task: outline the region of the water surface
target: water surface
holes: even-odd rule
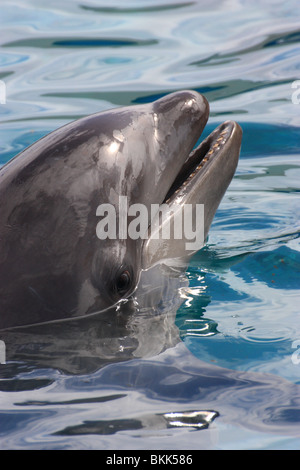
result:
[[[235,119],[241,124],[244,134],[239,167],[213,222],[207,246],[194,257],[188,269],[189,286],[182,304],[178,303],[179,286],[168,278],[161,294],[164,304],[158,306],[152,321],[142,315],[131,324],[132,338],[120,319],[113,321],[114,350],[109,352],[101,338],[110,336],[108,330],[98,331],[93,319],[62,331],[48,331],[33,341],[29,333],[10,338],[6,348],[17,345],[13,358],[0,367],[0,448],[173,449],[293,449],[299,447],[300,421],[300,358],[299,271],[300,105],[292,103],[292,82],[300,78],[300,8],[296,0],[288,2],[248,0],[179,2],[164,0],[122,2],[115,0],[108,3],[92,0],[71,1],[17,0],[1,2],[0,78],[6,84],[7,94],[6,104],[0,104],[0,164],[4,163],[43,135],[76,118],[113,107],[149,102],[175,90],[192,89],[202,92],[211,104],[211,116],[204,136],[224,120]],[[174,424],[170,413],[181,413],[181,426]]]

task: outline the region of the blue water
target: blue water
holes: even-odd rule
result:
[[[300,303],[299,286],[300,258],[299,239],[300,217],[300,104],[293,103],[293,82],[300,78],[300,8],[297,0],[287,2],[248,0],[216,1],[112,0],[108,4],[97,0],[65,1],[23,0],[5,1],[1,3],[0,79],[6,84],[6,104],[0,104],[0,164],[4,163],[43,135],[76,118],[113,107],[148,102],[175,90],[192,89],[202,92],[211,104],[211,116],[204,136],[224,120],[233,119],[240,123],[244,131],[241,157],[236,174],[222,202],[212,225],[207,246],[194,257],[188,269],[189,287],[173,321],[179,332],[179,340],[164,351],[123,361],[113,360],[88,370],[70,361],[68,372],[55,361],[51,364],[29,360],[24,354],[0,366],[0,448],[71,449],[299,449],[300,425]],[[214,410],[215,416],[204,429],[166,425],[165,413]]]

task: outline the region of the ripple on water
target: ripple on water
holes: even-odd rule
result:
[[[193,259],[188,272],[190,285],[176,318],[181,340],[177,346],[150,360],[139,360],[110,364],[97,372],[67,376],[53,368],[42,369],[41,365],[13,361],[1,369],[1,444],[8,447],[71,448],[123,448],[153,446],[199,448],[212,428],[218,431],[218,447],[247,445],[252,448],[282,445],[283,439],[264,434],[268,416],[272,416],[278,433],[286,423],[299,422],[299,407],[290,392],[291,382],[283,381],[280,393],[280,376],[295,382],[299,381],[299,251],[299,107],[292,104],[292,81],[298,79],[300,67],[299,0],[287,2],[252,0],[223,1],[215,0],[140,0],[100,2],[95,0],[41,2],[37,0],[2,0],[0,23],[2,37],[0,55],[0,78],[7,84],[7,101],[5,106],[0,105],[0,165],[45,134],[73,119],[116,106],[147,103],[178,89],[192,88],[206,95],[211,107],[211,116],[203,138],[221,121],[234,118],[243,126],[243,143],[238,169],[212,224],[207,247]],[[259,378],[248,379],[254,371],[263,373],[262,382],[273,374],[269,387],[261,387]],[[217,416],[217,420],[200,434],[188,429],[204,427]],[[246,380],[238,379],[241,370],[247,371]],[[211,396],[210,406],[202,407]],[[292,439],[287,445],[298,446]]]
[[[249,342],[258,343],[262,344],[263,343],[269,344],[270,343],[276,343],[288,341],[293,337],[294,333],[293,328],[284,325],[279,323],[260,323],[252,327],[252,326],[245,328],[240,331],[240,337]]]

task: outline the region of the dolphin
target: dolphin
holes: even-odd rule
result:
[[[167,259],[189,259],[194,250],[187,250],[184,236],[180,239],[158,240],[150,230],[153,219],[149,216],[146,236],[136,239],[121,237],[101,239],[97,235],[99,204],[114,205],[117,223],[121,218],[120,197],[126,197],[127,205],[142,204],[151,213],[150,206],[167,204],[171,209],[178,206],[202,204],[204,208],[203,236],[205,240],[216,210],[235,172],[239,156],[242,133],[240,126],[232,121],[223,123],[195,148],[208,119],[209,105],[205,97],[194,91],[180,91],[166,96],[152,103],[114,109],[84,117],[59,128],[30,146],[2,167],[0,173],[0,329],[4,329],[78,318],[97,312],[104,312],[130,297],[137,288],[142,272]],[[166,222],[158,222],[158,228]]]

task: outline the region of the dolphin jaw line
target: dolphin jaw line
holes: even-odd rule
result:
[[[199,146],[192,150],[170,188],[163,202],[164,203],[169,203],[172,199],[178,195],[179,191],[185,188],[192,179],[206,168],[228,141],[232,133],[233,127],[233,123],[230,121],[224,123],[214,130],[205,140],[201,142]]]

